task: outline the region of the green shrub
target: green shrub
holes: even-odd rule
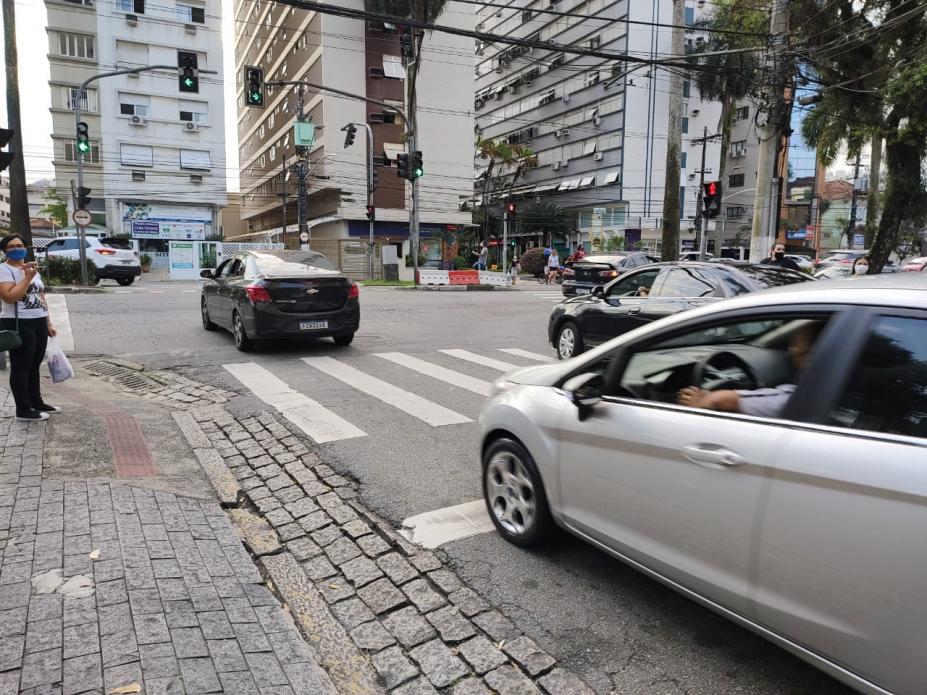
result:
[[[410,254],[405,257],[405,267],[413,267],[413,258]],[[423,254],[419,256],[418,266],[422,267],[426,260],[426,258]]]
[[[543,273],[546,263],[546,257],[543,253],[544,249],[540,247],[533,247],[526,250],[519,259],[522,273],[529,274],[537,276]]]
[[[470,268],[470,265],[465,257],[461,256],[455,256],[453,259],[453,268],[456,270],[465,270]]]
[[[59,285],[75,285],[81,283],[81,273],[80,264],[78,260],[57,256],[49,256],[45,265],[43,272],[45,280],[48,284]],[[92,260],[87,259],[88,279],[91,285],[97,284],[96,267]]]
[[[143,252],[139,258],[141,266],[150,266],[152,262],[151,256],[147,253]]]

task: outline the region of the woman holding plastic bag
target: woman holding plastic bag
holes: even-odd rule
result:
[[[0,249],[5,257],[5,262],[0,265],[0,297],[2,304],[0,315],[0,329],[18,332],[20,345],[10,348],[10,386],[16,404],[16,419],[23,421],[38,421],[47,419],[49,413],[60,412],[60,408],[45,403],[42,397],[39,372],[49,337],[56,337],[57,331],[51,323],[44,295],[44,286],[35,263],[25,263],[27,252],[23,238],[16,233],[0,238]]]

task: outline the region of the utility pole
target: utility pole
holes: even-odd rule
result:
[[[861,156],[858,152],[855,159],[853,185],[851,196],[851,209],[846,231],[848,245],[847,249],[853,249],[854,239],[853,240],[856,222],[857,210],[857,184],[859,177],[859,172],[861,160]]]
[[[696,218],[699,222],[700,239],[699,244],[699,261],[705,261],[707,252],[707,217],[705,214],[705,207],[703,203],[704,189],[706,169],[706,157],[707,143],[712,140],[723,136],[720,134],[716,134],[709,136],[707,132],[707,127],[703,128],[703,137],[692,141],[693,142],[700,142],[702,146],[700,172],[700,182],[697,201]]]
[[[779,180],[778,158],[780,149],[784,115],[787,111],[785,101],[785,87],[788,76],[788,61],[783,51],[788,38],[789,16],[789,0],[772,0],[770,23],[771,46],[764,73],[763,93],[767,111],[765,124],[758,127],[759,145],[755,199],[751,235],[750,259],[754,261],[765,257],[773,243],[777,232],[775,227],[778,216],[779,190],[774,190],[773,179]]]
[[[280,195],[282,199],[281,238],[286,248],[286,233],[287,211],[287,186],[288,172],[286,162],[286,154],[284,149],[282,158],[281,189]]]
[[[683,77],[678,67],[670,72],[669,105],[669,114],[667,130],[667,143],[662,221],[662,248],[661,257],[663,261],[677,260],[679,255],[679,234],[681,213],[680,206],[680,153],[682,141]],[[671,53],[675,56],[683,56],[685,52],[684,34],[685,8],[685,0],[673,0],[673,9]]]
[[[11,232],[22,234],[26,246],[32,246],[31,226],[29,216],[22,138],[18,73],[18,50],[17,52],[14,0],[2,0],[2,8],[4,28],[5,60],[5,68],[7,88],[7,110],[8,128],[13,131],[10,143],[10,151],[14,156],[9,168],[9,178],[11,202]]]
[[[308,156],[306,147],[297,147],[297,151],[299,160],[297,165],[298,185],[297,213],[298,219],[298,228],[300,243],[309,234],[307,218],[307,187],[306,183],[308,172],[306,161]],[[297,89],[297,111],[296,120],[300,123],[305,121],[304,104],[305,87],[301,83]],[[305,242],[307,249],[311,248],[311,237]],[[284,237],[284,246],[286,246],[286,241]]]

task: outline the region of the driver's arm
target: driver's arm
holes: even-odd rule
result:
[[[738,412],[740,405],[740,397],[737,391],[728,389],[715,391],[706,391],[697,387],[691,386],[679,391],[677,398],[679,404],[691,407],[708,409],[726,412]]]

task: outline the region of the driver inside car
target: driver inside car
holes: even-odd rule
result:
[[[711,392],[695,386],[683,388],[677,393],[677,403],[685,406],[764,417],[779,417],[796,387],[796,383],[784,383],[773,388],[763,388],[751,390],[741,390],[725,389]],[[798,375],[809,363],[814,344],[825,324],[823,321],[816,321],[802,326],[790,336],[788,350],[791,361],[797,373],[791,382],[798,382]]]

